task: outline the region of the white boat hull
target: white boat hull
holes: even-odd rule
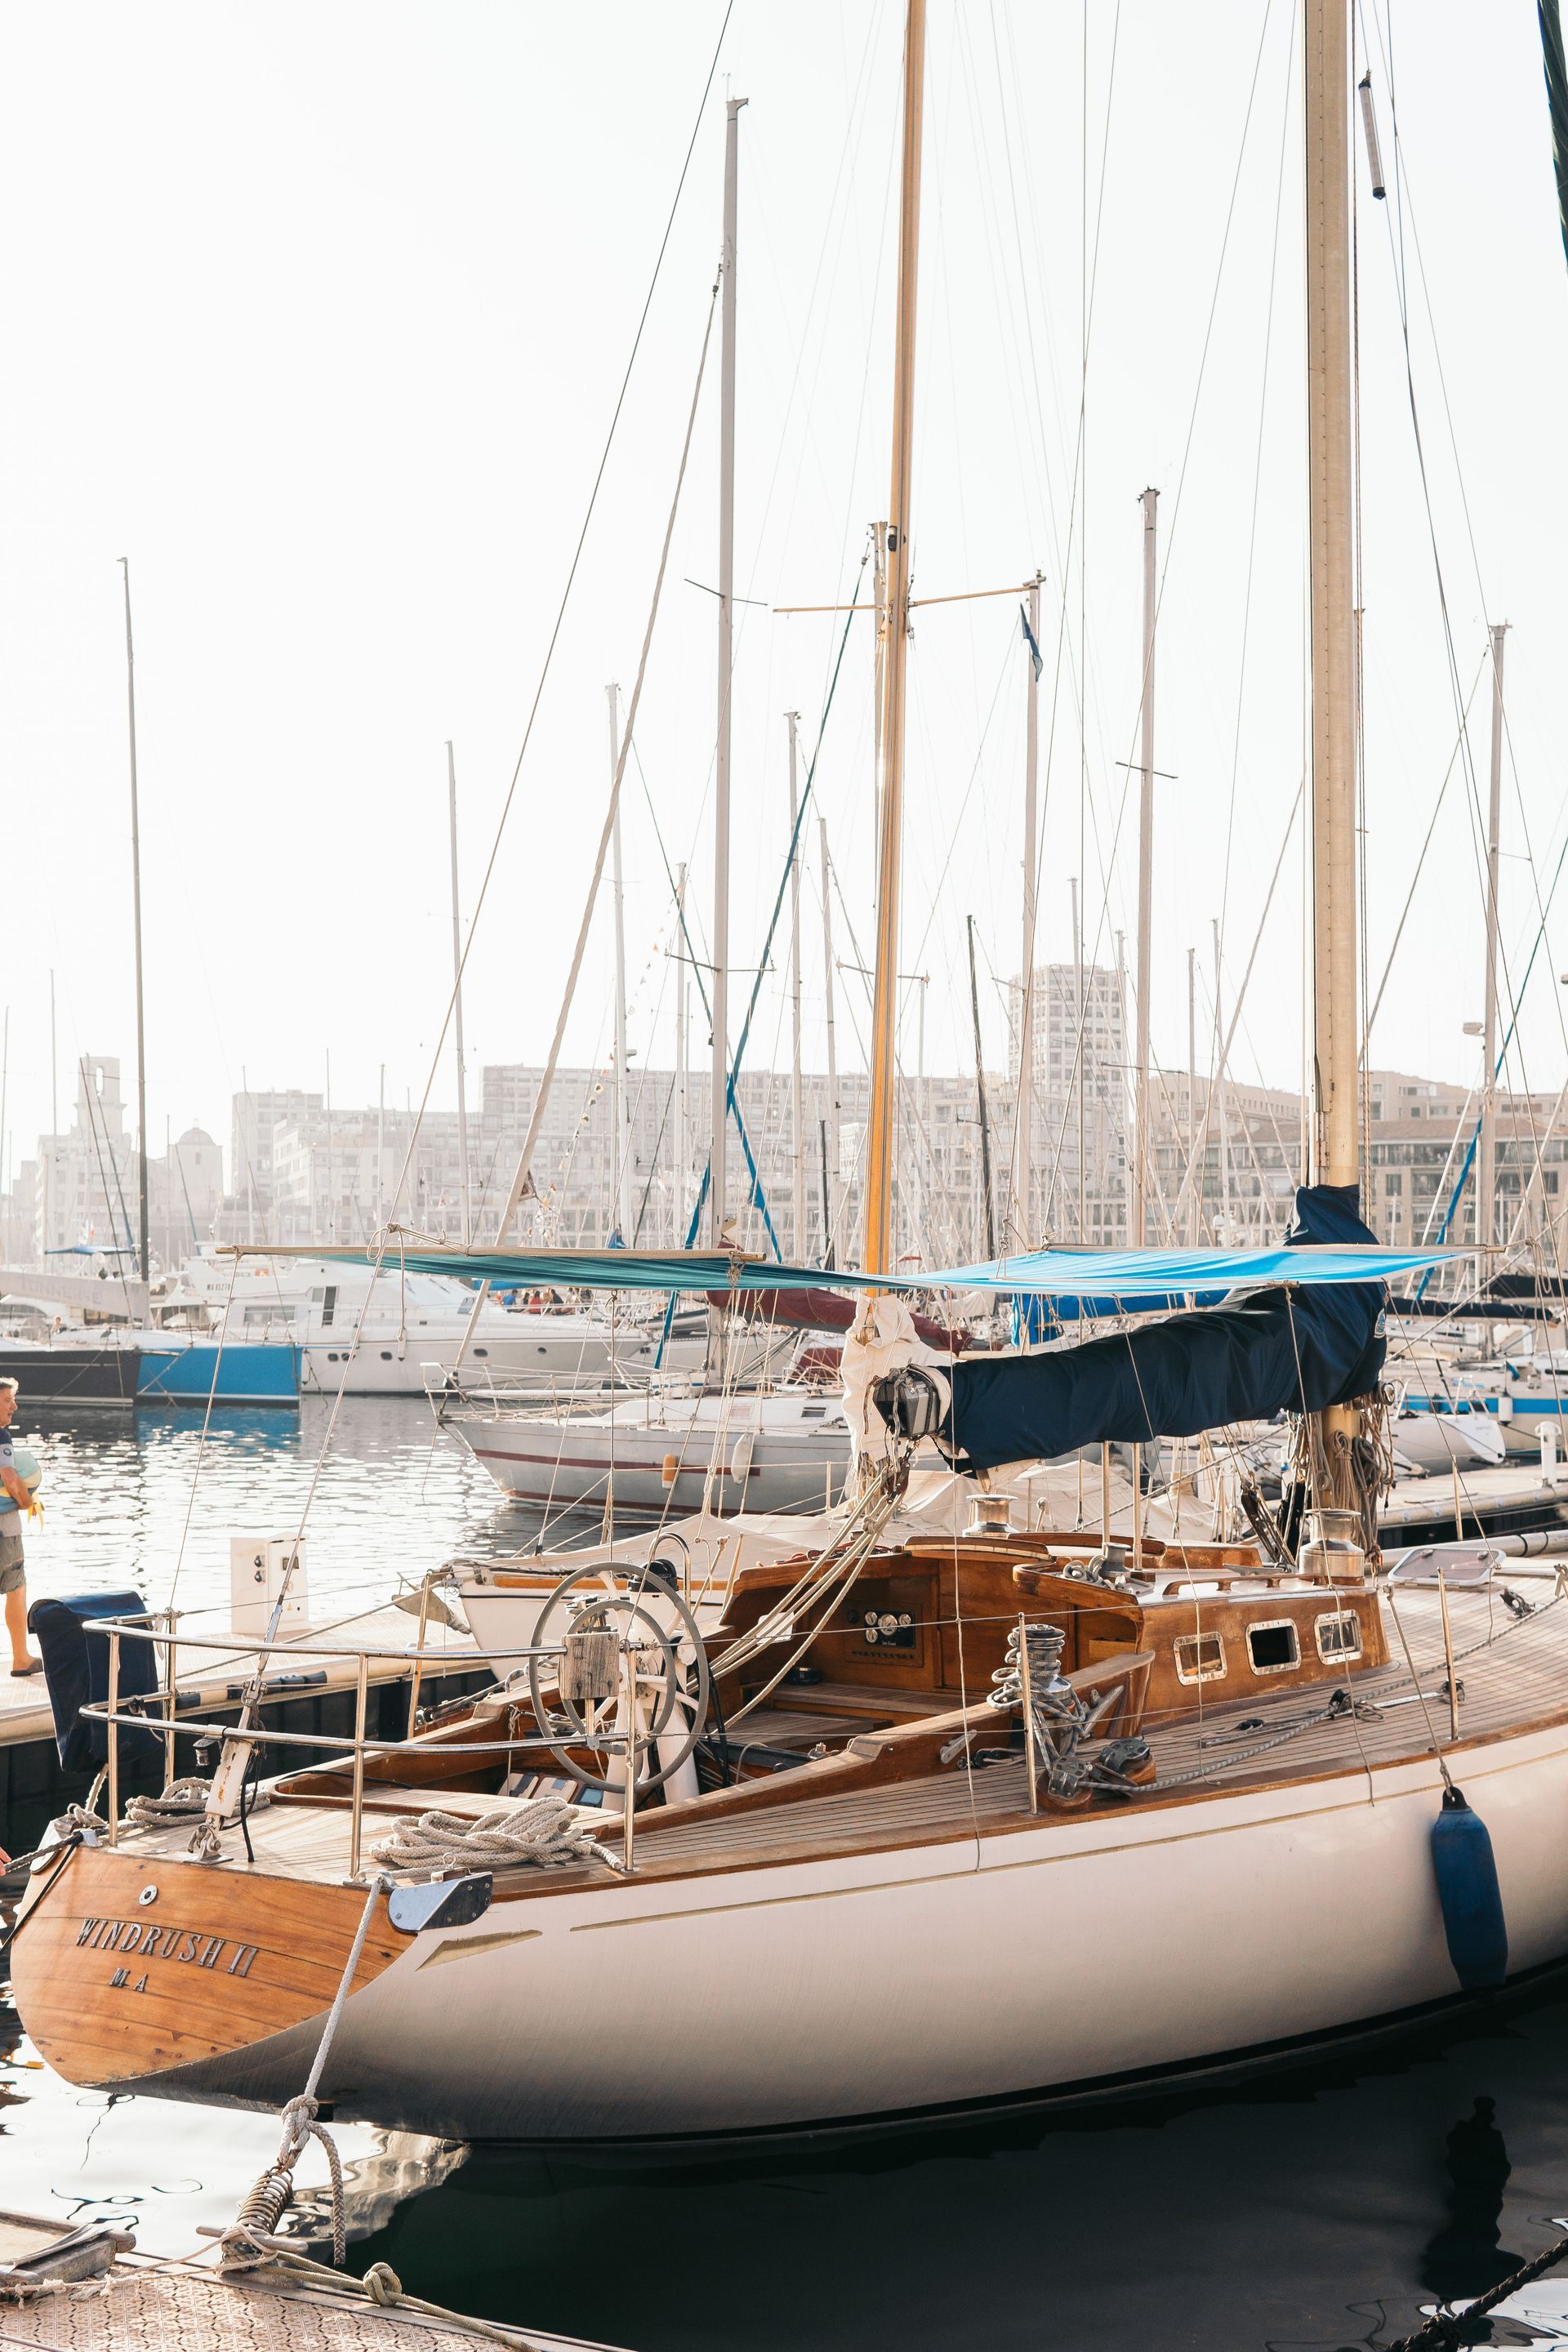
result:
[[[369,1334],[355,1347],[348,1340],[314,1339],[302,1349],[301,1389],[308,1393],[425,1395],[461,1364],[461,1381],[473,1391],[490,1380],[510,1391],[564,1392],[599,1387],[613,1377],[645,1372],[651,1365],[651,1349],[605,1332],[553,1334],[545,1318],[541,1320],[517,1335],[489,1331],[465,1353],[460,1331],[434,1338],[420,1330],[403,1336]]]
[[[633,1401],[596,1413],[460,1411],[447,1419],[503,1491],[545,1512],[612,1509],[615,1519],[633,1526],[664,1522],[712,1509],[723,1516],[828,1510],[841,1496],[849,1464],[849,1437],[841,1411],[805,1391],[784,1391],[770,1398]]]
[[[546,1426],[528,1435],[504,1428],[484,1435],[471,1429],[462,1432],[475,1456],[506,1493],[542,1510],[600,1512],[611,1501],[616,1519],[652,1525],[668,1514],[700,1511],[710,1489],[711,1508],[719,1512],[802,1512],[828,1508],[841,1497],[848,1451],[835,1462],[818,1449],[781,1457],[754,1457],[737,1475],[728,1460],[717,1464],[710,1477],[707,1460],[677,1465],[667,1485],[664,1463],[668,1446],[660,1446],[657,1459],[586,1455],[572,1449],[571,1433],[560,1433]]]
[[[1428,1847],[1441,1782],[1425,1760],[1314,1780],[873,1853],[629,1883],[500,1903],[470,1927],[425,1934],[345,2010],[322,2090],[345,2113],[450,2137],[573,2142],[779,2130],[1089,2091],[1259,2055],[1304,2038],[1342,2036],[1456,1996]],[[1492,1835],[1514,1974],[1568,1955],[1568,1726],[1479,1747],[1464,1758],[1466,1791]],[[320,2028],[315,2023],[159,2082],[160,2090],[273,2102],[296,2091]]]
[[[1500,1466],[1508,1456],[1504,1427],[1481,1407],[1458,1412],[1417,1411],[1402,1413],[1393,1423],[1392,1440],[1396,1456],[1414,1467],[1426,1472],[1446,1471],[1451,1466],[1484,1468]]]

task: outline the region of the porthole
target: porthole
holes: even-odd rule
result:
[[[1174,1643],[1174,1662],[1178,1680],[1184,1684],[1199,1684],[1226,1677],[1226,1668],[1223,1640],[1218,1633],[1211,1632],[1176,1637]]]
[[[1317,1617],[1314,1628],[1319,1657],[1325,1662],[1356,1658],[1362,1654],[1363,1643],[1359,1619],[1352,1611]]]
[[[386,1361],[392,1361],[392,1351],[384,1349],[381,1351],[381,1360]]]
[[[1290,1672],[1298,1668],[1300,1663],[1298,1630],[1293,1621],[1287,1620],[1250,1625],[1247,1630],[1248,1654],[1253,1674],[1260,1675]]]

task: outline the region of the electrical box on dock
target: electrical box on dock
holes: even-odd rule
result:
[[[288,1580],[288,1593],[278,1628],[279,1634],[303,1632],[309,1624],[305,1547],[292,1538],[258,1538],[235,1537],[231,1538],[231,1625],[236,1637],[258,1641],[267,1635],[272,1613],[284,1585],[290,1558],[297,1553],[299,1560]]]

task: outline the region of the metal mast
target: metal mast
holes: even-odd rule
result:
[[[909,0],[903,60],[903,131],[890,499],[888,534],[887,639],[884,670],[875,971],[867,1157],[864,1264],[868,1272],[883,1272],[890,1262],[901,824],[910,577],[910,530],[926,0]]]
[[[797,766],[798,712],[786,713],[789,761],[789,810],[792,849],[791,866],[792,946],[791,950],[792,1043],[793,1249],[797,1263],[803,1262],[806,1244],[806,1194],[802,1060],[802,981],[801,888]]]
[[[1197,1131],[1196,1108],[1196,1018],[1195,948],[1190,946],[1187,951],[1188,982],[1188,1077],[1185,1129],[1187,1173],[1185,1181],[1190,1188],[1188,1241],[1195,1248],[1199,1236],[1198,1202],[1202,1177],[1195,1176]]]
[[[1016,1115],[1016,1214],[1019,1244],[1027,1250],[1034,1230],[1032,1146],[1033,1142],[1035,971],[1037,950],[1038,709],[1038,658],[1041,575],[1037,572],[1028,589],[1027,618],[1031,640],[1027,664],[1021,992],[1018,1040],[1019,1071]]]
[[[1156,593],[1156,513],[1159,491],[1150,487],[1142,495],[1143,545],[1143,657],[1140,812],[1135,1066],[1133,1244],[1142,1246],[1147,1239],[1149,1178],[1149,1107],[1153,806]]]
[[[822,879],[827,1088],[826,1159],[824,1171],[823,1234],[825,1263],[833,1263],[828,1251],[829,1237],[835,1233],[834,1215],[842,1190],[840,1159],[840,1116],[836,1049],[835,1001],[835,976],[830,906],[832,870],[830,864],[826,819],[819,817],[819,845]]]
[[[461,1198],[461,1233],[465,1249],[470,1246],[472,1239],[472,1200],[466,1104],[466,1068],[462,1013],[462,959],[457,804],[454,746],[450,740],[446,746],[447,755],[454,982],[454,1038],[456,1053],[459,1180]],[[378,1140],[378,1194],[382,1183]]]
[[[614,919],[615,980],[613,1115],[614,1137],[610,1171],[610,1201],[615,1225],[625,1246],[632,1246],[630,1224],[630,1175],[628,1142],[629,1097],[627,1079],[626,989],[620,796],[613,793],[620,759],[617,715],[618,685],[612,683],[605,688],[608,709],[610,768],[614,809],[612,824],[612,887]]]
[[[146,1102],[142,902],[140,864],[139,812],[133,646],[128,559],[121,558],[123,579],[128,711],[137,1062],[137,1121],[139,1244],[138,1272],[142,1282],[149,1282],[149,1186],[146,1139]]]
[[[685,928],[687,866],[682,862],[678,868],[677,895],[677,951],[678,955],[674,1167],[671,1189],[670,1246],[679,1246],[684,1238],[682,1201],[689,1166],[688,1109],[689,975],[690,960]]]
[[[1493,664],[1487,882],[1483,1087],[1477,1190],[1477,1242],[1489,1246],[1495,1239],[1497,1012],[1497,955],[1499,908],[1501,765],[1504,726],[1503,684],[1504,642],[1509,624],[1493,625],[1489,631]]]
[[[996,1257],[996,1245],[988,1112],[985,1090],[974,934],[974,919],[972,914],[966,919],[978,1124],[980,1130],[983,1225],[987,1259]]]
[[[722,251],[719,572],[718,725],[715,772],[715,829],[710,1231],[713,1245],[721,1247],[727,1212],[726,1155],[728,1075],[727,989],[729,957],[729,918],[735,427],[736,278],[738,194],[738,117],[747,100],[727,101]]]

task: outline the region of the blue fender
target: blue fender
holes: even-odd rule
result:
[[[1449,1955],[1461,1986],[1468,1991],[1495,1988],[1506,1981],[1508,1956],[1507,1930],[1491,1841],[1483,1821],[1469,1808],[1460,1790],[1450,1785],[1444,1791],[1441,1811],[1431,1829],[1431,1850]]]

